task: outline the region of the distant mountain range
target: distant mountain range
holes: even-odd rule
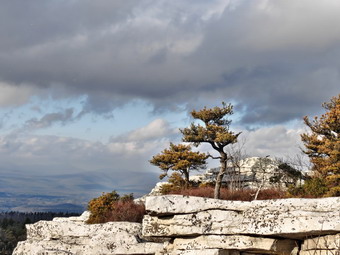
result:
[[[130,173],[126,176],[122,175],[118,178],[112,175],[98,171],[88,172],[76,174],[50,175],[44,175],[35,173],[16,173],[4,170],[0,172],[0,211],[37,212],[58,212],[81,213],[86,209],[87,204],[91,199],[99,196],[104,192],[110,192],[115,190],[120,194],[125,194],[134,193],[135,198],[141,196],[149,192],[156,182],[158,175],[145,173]]]
[[[86,203],[79,204],[71,203],[64,203],[60,201],[67,200],[67,197],[57,196],[41,195],[19,194],[4,192],[0,192],[0,211],[6,211],[29,212],[58,212],[79,213],[83,212],[86,208]]]

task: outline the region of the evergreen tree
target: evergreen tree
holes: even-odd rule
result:
[[[306,149],[304,152],[308,155],[313,165],[313,169],[315,173],[315,177],[320,178],[324,180],[329,190],[326,195],[329,196],[340,196],[340,93],[337,97],[333,97],[329,102],[323,104],[323,107],[328,111],[320,117],[315,116],[312,121],[306,116],[304,119],[305,124],[310,128],[311,132],[302,134],[301,137]]]
[[[158,167],[166,173],[160,175],[160,179],[164,178],[169,170],[178,171],[183,175],[184,175],[184,179],[187,187],[189,184],[189,174],[191,170],[197,170],[205,167],[207,156],[206,154],[198,152],[193,152],[190,145],[179,144],[177,145],[170,143],[170,147],[164,150],[159,154],[155,155],[149,162],[154,165]]]
[[[183,142],[190,142],[197,146],[203,143],[207,143],[211,145],[213,149],[219,153],[219,157],[212,157],[220,160],[220,170],[216,178],[216,181],[214,194],[214,198],[220,198],[220,190],[223,177],[226,171],[226,167],[228,159],[228,155],[225,149],[226,146],[237,142],[237,138],[240,133],[236,133],[232,132],[229,128],[231,121],[226,117],[233,114],[233,107],[230,103],[228,105],[223,102],[221,107],[208,108],[204,107],[204,108],[198,111],[193,110],[191,114],[194,119],[199,120],[204,124],[203,126],[199,124],[192,123],[190,127],[179,130],[183,133]]]

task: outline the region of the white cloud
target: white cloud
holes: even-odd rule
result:
[[[171,128],[168,122],[162,119],[156,119],[144,127],[135,130],[128,134],[127,139],[127,140],[132,141],[143,141],[150,140],[167,136],[171,135],[175,132]]]
[[[255,156],[264,156],[269,155],[272,157],[277,157],[282,158],[293,157],[301,154],[302,143],[300,136],[304,131],[298,128],[296,129],[288,129],[284,126],[278,125],[277,126],[267,127],[260,128],[254,131],[244,131],[240,137],[240,139],[244,139],[245,143],[244,147],[248,155]]]
[[[0,159],[2,163],[0,169],[0,176],[8,183],[2,188],[10,193],[19,189],[31,194],[36,192],[53,194],[54,193],[69,196],[76,194],[92,194],[96,192],[110,191],[109,189],[124,190],[124,192],[146,193],[157,180],[158,172],[148,161],[151,157],[169,144],[169,137],[176,135],[168,123],[161,119],[156,119],[147,125],[110,141],[106,143],[96,142],[67,137],[28,135],[6,135],[0,137]],[[24,188],[20,187],[25,179],[30,182]],[[55,178],[56,182],[50,185],[49,182]],[[61,191],[57,188],[62,186],[66,186]],[[93,185],[88,181],[93,179]],[[37,181],[31,182],[35,177]],[[86,190],[89,186],[92,190]]]

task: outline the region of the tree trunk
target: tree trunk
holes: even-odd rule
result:
[[[226,171],[226,164],[227,158],[225,154],[223,153],[219,153],[221,154],[220,165],[220,169],[218,174],[216,178],[216,181],[214,193],[214,197],[215,199],[219,199],[220,197],[220,191],[222,183],[222,180],[224,175]]]
[[[188,188],[189,186],[189,181],[190,183],[189,178],[189,172],[187,169],[185,172],[184,170],[185,182],[185,188]]]

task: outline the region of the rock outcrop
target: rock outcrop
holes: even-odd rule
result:
[[[317,199],[287,199],[245,202],[237,201],[226,201],[196,197],[187,197],[176,195],[170,196],[155,196],[146,198],[146,207],[148,214],[144,217],[143,224],[123,222],[114,222],[102,224],[87,225],[85,221],[88,216],[66,218],[57,218],[50,222],[43,221],[27,226],[28,238],[26,242],[20,242],[13,255],[41,255],[68,254],[77,255],[84,254],[88,255],[139,254],[174,255],[250,255],[259,254],[298,255],[340,255],[340,197]]]
[[[246,202],[236,201],[227,201],[196,197],[170,196],[156,196],[147,198],[146,203],[146,207],[150,214],[144,217],[143,228],[143,235],[150,236],[171,236],[214,235],[233,235],[237,234],[285,237],[293,237],[296,239],[322,234],[330,234],[340,232],[340,197],[317,199],[286,199]]]
[[[52,221],[40,221],[34,224],[26,225],[27,231],[27,241],[19,243],[13,253],[15,255],[67,255],[74,254],[78,255],[121,254],[154,254],[163,249],[163,243],[146,242],[141,239],[141,231],[142,227],[140,223],[122,222],[111,222],[103,224],[86,224],[85,222],[89,215],[86,211],[82,216],[78,217],[64,218],[56,218]]]

